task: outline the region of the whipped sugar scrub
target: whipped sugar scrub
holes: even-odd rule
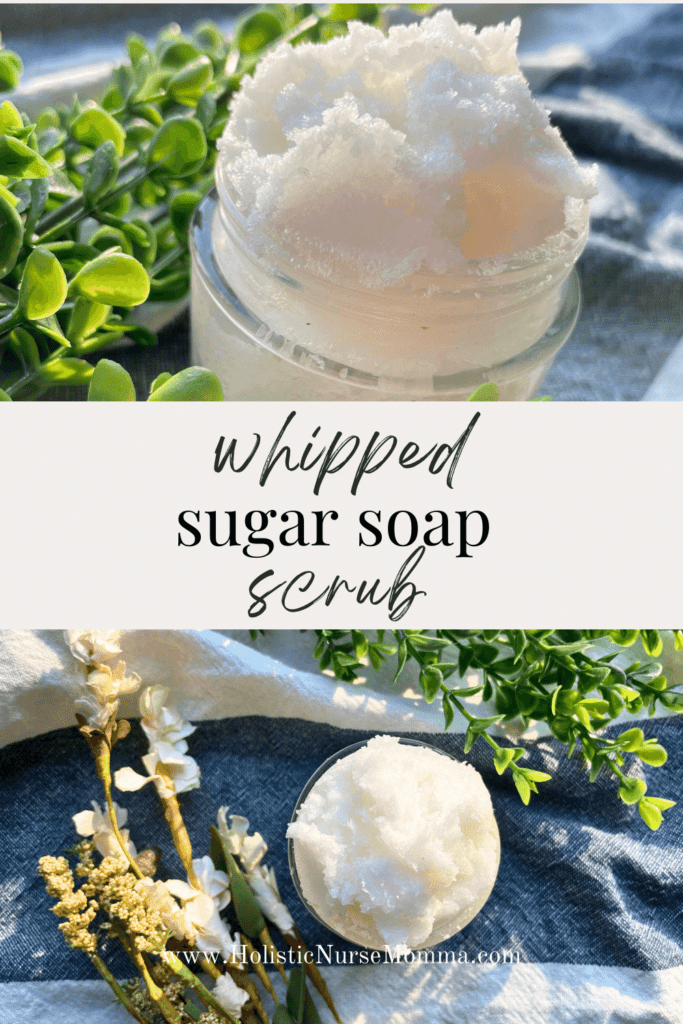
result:
[[[378,735],[365,744],[356,744],[325,763],[304,791],[288,829],[293,877],[302,898],[319,919],[342,937],[370,949],[423,948],[447,939],[469,923],[488,899],[498,871],[501,844],[488,790],[475,769],[423,744]]]
[[[262,60],[232,101],[230,121],[219,143],[215,192],[201,206],[193,228],[193,359],[217,371],[229,399],[466,398],[476,385],[493,379],[505,398],[528,398],[574,324],[578,306],[577,281],[568,277],[586,241],[593,173],[580,168],[545,111],[532,97],[515,55],[520,21],[480,30],[457,24],[446,9],[416,24],[391,28],[387,34],[362,23],[350,23],[348,34],[323,44],[280,45]]]

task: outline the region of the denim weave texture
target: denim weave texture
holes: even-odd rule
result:
[[[683,964],[683,804],[669,811],[659,832],[650,832],[635,809],[617,799],[615,778],[604,774],[592,785],[583,766],[552,738],[527,743],[526,766],[553,773],[553,781],[542,783],[527,808],[522,805],[509,773],[501,777],[494,772],[491,750],[480,740],[467,756],[489,786],[501,836],[502,854],[499,876],[487,905],[465,929],[439,949],[466,950],[471,960],[480,952],[511,950],[524,962],[588,964],[654,970]],[[7,746],[0,753],[0,981],[84,979],[96,976],[86,956],[65,946],[36,865],[40,855],[62,855],[77,839],[70,816],[103,799],[88,746],[74,727]],[[285,832],[300,791],[323,761],[346,746],[375,734],[298,720],[250,717],[201,722],[188,744],[202,771],[202,788],[181,795],[180,803],[197,858],[208,853],[209,827],[220,804],[248,818],[270,845],[265,862],[275,868],[281,892],[308,944],[352,950],[309,916],[296,895],[288,871]],[[113,794],[118,803],[128,809],[131,837],[139,850],[152,844],[164,850],[159,877],[184,877],[152,783],[138,792]],[[668,764],[656,769],[634,762],[631,772],[645,778],[652,794],[673,799],[680,793],[683,733],[678,717],[641,723],[647,737],[656,736],[669,750]],[[143,772],[139,759],[148,745],[137,722],[129,737],[114,748],[112,770],[127,765]],[[463,736],[410,733],[410,739],[421,739],[463,760]],[[130,976],[130,963],[114,949],[106,954],[117,976]]]

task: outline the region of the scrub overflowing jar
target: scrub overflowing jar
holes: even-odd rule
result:
[[[339,936],[364,947],[403,953],[432,946],[461,931],[476,915],[490,896],[499,869],[500,839],[489,793],[477,770],[422,742],[384,735],[347,747],[324,763],[307,784],[299,798],[288,830],[290,867],[295,887],[310,913]]]
[[[228,399],[299,400],[465,400],[480,383],[495,382],[503,400],[525,400],[533,394],[575,324],[580,294],[574,265],[586,242],[594,171],[581,169],[543,108],[532,97],[515,55],[520,21],[480,30],[457,24],[446,10],[415,24],[390,28],[388,35],[369,25],[351,22],[348,35],[320,44],[280,45],[265,57],[232,100],[230,121],[219,143],[215,190],[200,204],[192,227],[192,359],[216,371]]]

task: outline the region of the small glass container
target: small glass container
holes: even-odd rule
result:
[[[355,934],[344,933],[343,925],[325,920],[312,904],[305,891],[306,887],[305,879],[308,869],[305,857],[301,857],[301,850],[297,855],[297,840],[290,837],[288,841],[288,859],[292,880],[297,893],[309,913],[320,923],[340,938],[362,948],[384,950],[386,946],[379,938],[378,934],[373,935],[374,928],[367,927],[366,932],[362,937],[358,935],[359,922],[354,922],[356,929]],[[448,939],[463,929],[480,911],[489,897],[497,876],[500,858],[500,838],[496,825],[497,859],[490,888],[481,901],[468,905],[456,920],[433,931],[426,943],[413,947],[417,949],[428,949]],[[340,760],[363,748],[370,741],[366,740],[345,747],[325,761],[310,778],[304,787],[296,803],[290,823],[296,821],[300,808],[316,784],[327,771]],[[451,760],[457,760],[443,750],[424,742],[401,737],[399,741],[401,745],[423,747]]]
[[[190,234],[192,261],[192,361],[213,370],[219,377],[227,400],[452,400],[463,401],[482,383],[495,382],[502,400],[528,400],[537,391],[557,352],[572,332],[580,307],[580,289],[574,266],[588,235],[588,202],[568,200],[567,227],[543,245],[509,258],[502,269],[491,260],[470,261],[467,273],[457,277],[419,271],[405,285],[371,289],[311,273],[281,256],[264,259],[253,252],[244,216],[237,210],[229,181],[222,180],[219,167],[217,186],[197,207]]]

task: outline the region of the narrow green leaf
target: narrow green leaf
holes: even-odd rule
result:
[[[234,908],[242,931],[250,938],[255,940],[266,925],[263,915],[245,878],[237,866],[232,855],[226,843],[222,840],[222,846],[230,882]]]
[[[306,993],[304,972],[302,968],[296,967],[291,970],[286,993],[286,1001],[288,1011],[297,1024],[304,1024],[305,999]]]
[[[661,811],[650,799],[641,799],[638,803],[638,809],[642,819],[651,830],[657,830],[661,826],[663,819]]]
[[[522,800],[525,805],[528,805],[530,800],[531,790],[529,784],[520,771],[515,771],[513,774],[514,783]]]

